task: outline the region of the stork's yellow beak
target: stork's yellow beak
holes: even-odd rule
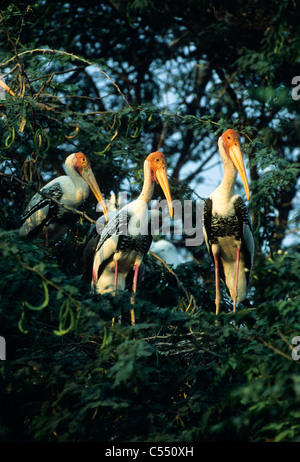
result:
[[[159,168],[158,168],[155,173],[158,181],[162,189],[167,201],[169,209],[170,217],[171,219],[173,216],[173,210],[172,201],[169,184],[167,176],[166,168],[167,167],[163,166]]]
[[[80,172],[82,176],[88,185],[95,196],[97,200],[100,204],[104,214],[106,221],[108,221],[108,214],[104,199],[102,195],[99,187],[92,170],[89,165],[87,167],[82,169]]]
[[[12,91],[8,85],[6,85],[4,81],[0,79],[0,87],[7,91],[10,95],[15,96],[14,92]]]
[[[248,200],[249,200],[250,194],[249,186],[245,168],[241,151],[239,145],[234,145],[229,148],[229,155],[233,162],[242,180],[246,195],[247,199]]]

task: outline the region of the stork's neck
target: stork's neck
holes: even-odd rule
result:
[[[230,198],[234,193],[234,190],[237,173],[237,171],[232,161],[228,157],[224,158],[222,157],[224,168],[224,175],[221,183],[217,190],[221,191],[226,197]]]
[[[142,190],[140,196],[137,198],[144,201],[148,204],[151,199],[153,195],[155,184],[155,182],[153,181],[150,163],[146,160],[144,164],[144,181]]]

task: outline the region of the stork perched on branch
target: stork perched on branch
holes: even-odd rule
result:
[[[65,167],[67,175],[60,176],[52,180],[41,189],[40,193],[36,193],[29,202],[22,217],[23,222],[18,234],[22,236],[32,236],[34,237],[45,236],[47,246],[49,240],[58,241],[66,232],[69,225],[70,216],[75,214],[63,208],[63,206],[74,208],[78,207],[89,195],[89,188],[91,189],[103,210],[106,220],[108,220],[107,210],[103,198],[96,180],[87,158],[83,153],[79,152],[68,156],[65,162]],[[57,203],[62,204],[62,207]],[[51,198],[55,199],[54,202]]]
[[[240,137],[234,129],[228,129],[219,137],[218,144],[219,150],[224,166],[224,177],[218,188],[205,200],[204,209],[204,235],[207,248],[214,263],[215,269],[216,299],[216,314],[219,313],[221,297],[220,292],[220,279],[224,281],[228,293],[233,300],[233,311],[236,312],[236,304],[246,299],[249,284],[250,272],[253,264],[254,252],[254,245],[252,227],[247,207],[242,198],[234,193],[237,171],[241,177],[248,201],[249,199],[249,187],[240,146]]]
[[[92,286],[97,293],[114,292],[118,290],[124,290],[127,276],[132,269],[134,270],[131,303],[134,303],[140,266],[144,258],[150,247],[152,240],[152,236],[149,230],[149,222],[151,218],[148,208],[149,201],[151,200],[154,190],[155,182],[159,183],[165,195],[168,204],[170,217],[172,218],[173,214],[172,202],[166,170],[166,158],[161,152],[157,151],[149,155],[144,163],[144,181],[141,193],[137,199],[123,207],[106,226],[102,233],[95,252],[94,257],[92,273]],[[131,309],[131,322],[133,326],[135,322],[134,309]]]

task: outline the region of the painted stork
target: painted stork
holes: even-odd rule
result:
[[[47,246],[49,241],[57,241],[65,234],[69,226],[70,218],[74,216],[73,212],[67,210],[51,199],[52,198],[67,207],[76,208],[88,197],[90,188],[103,209],[107,221],[108,217],[106,206],[94,175],[87,158],[83,153],[79,152],[68,156],[65,162],[65,168],[67,175],[60,176],[47,183],[41,190],[41,194],[37,193],[33,196],[28,204],[22,217],[23,222],[18,234],[22,236],[30,236],[34,237],[45,236]],[[46,193],[44,197],[42,193]]]
[[[224,281],[227,291],[233,301],[233,311],[236,312],[236,303],[245,301],[249,284],[250,272],[253,264],[254,252],[254,243],[251,222],[247,207],[242,198],[234,193],[234,189],[236,178],[238,172],[242,180],[248,201],[249,199],[249,187],[240,146],[240,136],[234,129],[228,129],[219,137],[218,144],[219,150],[224,166],[224,175],[221,183],[205,201],[204,206],[204,234],[206,245],[215,266],[216,304],[216,314],[219,313],[221,297],[220,292],[220,279]]]
[[[166,159],[163,153],[157,151],[149,155],[144,163],[144,181],[142,191],[138,198],[122,208],[106,226],[102,233],[95,252],[94,257],[92,273],[92,286],[96,293],[115,292],[118,290],[124,290],[126,282],[126,278],[131,270],[134,270],[132,289],[131,303],[134,303],[140,266],[151,245],[152,240],[152,236],[149,230],[149,223],[151,216],[148,209],[148,205],[154,192],[155,182],[159,183],[166,198],[168,204],[170,217],[172,218],[173,214],[172,202],[166,170]],[[131,309],[131,324],[134,325],[135,321],[134,309]]]

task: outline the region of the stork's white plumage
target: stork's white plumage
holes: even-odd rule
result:
[[[166,170],[166,158],[161,152],[157,151],[149,155],[144,163],[144,181],[142,191],[138,198],[121,209],[103,230],[95,252],[92,273],[92,285],[97,293],[114,292],[118,290],[124,290],[127,275],[133,268],[134,272],[131,303],[134,303],[134,299],[136,291],[139,269],[144,257],[148,251],[152,241],[152,237],[149,227],[149,217],[148,204],[152,197],[154,190],[155,182],[159,183],[164,193],[168,203],[171,219],[173,215],[172,202]],[[131,313],[131,323],[135,324],[134,311],[132,308]]]
[[[240,146],[240,139],[238,134],[234,129],[229,129],[220,136],[218,142],[219,151],[224,165],[224,176],[220,185],[206,200],[204,206],[204,235],[207,248],[211,256],[215,266],[216,300],[216,314],[219,312],[221,299],[219,282],[221,278],[225,283],[227,291],[233,300],[233,309],[235,312],[237,303],[246,299],[249,284],[250,272],[253,264],[254,252],[254,245],[251,222],[247,207],[241,197],[235,194],[234,189],[237,173],[240,174],[246,193],[247,200],[249,200],[249,187]]]
[[[36,193],[31,199],[22,217],[23,222],[18,234],[22,236],[45,236],[47,244],[49,239],[54,241],[58,240],[64,235],[68,228],[70,217],[74,215],[53,201],[51,197],[63,205],[73,208],[77,207],[88,197],[90,188],[103,209],[104,215],[108,220],[107,210],[100,190],[87,158],[83,153],[79,152],[68,156],[65,162],[66,175],[61,176],[54,179],[45,185],[40,191],[46,195]]]
[[[171,242],[165,239],[161,239],[152,243],[150,250],[164,260],[167,265],[172,265],[173,269],[177,268],[180,264],[184,263],[185,259],[181,254],[179,249]]]

